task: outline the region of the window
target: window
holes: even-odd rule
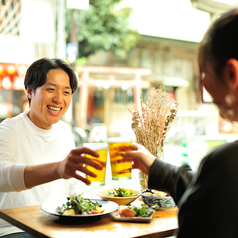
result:
[[[130,103],[134,103],[134,96],[133,89],[131,88],[125,89],[127,90],[123,90],[120,88],[115,88],[114,91],[114,102],[117,103],[127,104]]]

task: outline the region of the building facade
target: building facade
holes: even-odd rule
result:
[[[179,104],[180,110],[197,110],[200,104],[197,99],[197,69],[196,60],[198,43],[148,36],[142,36],[136,48],[132,49],[128,54],[126,59],[119,59],[111,52],[105,52],[101,51],[89,57],[86,62],[86,66],[76,68],[79,74],[79,83],[87,88],[89,96],[86,103],[79,100],[77,114],[84,104],[84,109],[87,116],[87,123],[99,122],[107,125],[108,134],[113,136],[117,135],[126,134],[131,132],[131,114],[128,109],[138,108],[140,104],[140,97],[153,88],[162,87],[174,97]],[[139,78],[140,83],[136,82],[135,72],[128,72],[132,69],[143,70],[147,73],[142,73]],[[83,74],[90,67],[94,67],[94,72],[90,72],[87,80],[83,79]],[[118,68],[129,69],[122,74],[114,73],[112,78],[112,70]],[[108,73],[100,71],[101,66],[108,67]],[[82,96],[82,90],[77,93]],[[134,89],[137,84],[137,90]]]
[[[24,91],[24,86],[23,84],[24,76],[29,65],[38,58],[47,57],[53,58],[57,56],[56,45],[58,35],[56,33],[58,25],[56,18],[61,11],[56,11],[64,1],[52,0],[6,0],[4,6],[2,0],[0,4],[0,54],[0,105],[1,109],[0,116],[0,121],[7,117],[15,116],[27,108],[27,98]],[[61,30],[64,30],[64,26]]]

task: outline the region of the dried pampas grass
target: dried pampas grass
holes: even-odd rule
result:
[[[133,111],[129,110],[132,115],[132,128],[134,132],[136,137],[137,143],[141,144],[147,148],[153,155],[160,157],[161,153],[163,150],[164,141],[168,132],[177,113],[177,109],[178,105],[177,104],[170,94],[165,91],[161,88],[153,89],[144,97],[148,96],[148,101],[143,104],[143,99],[142,94],[140,98],[141,108],[141,112],[137,111]]]
[[[167,133],[171,127],[172,123],[174,119],[177,114],[178,105],[175,101],[170,94],[165,91],[161,87],[157,89],[154,88],[149,92],[147,94],[141,95],[140,100],[141,107],[141,111],[136,111],[129,110],[132,115],[132,128],[135,134],[136,139],[138,143],[142,145],[155,156],[161,158],[163,150],[164,143]],[[147,181],[147,176],[143,176],[141,183],[143,183],[142,188],[147,189],[146,185]],[[143,103],[143,96],[149,100]]]

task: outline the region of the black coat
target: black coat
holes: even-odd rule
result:
[[[179,213],[178,217],[179,223],[179,227],[176,233],[178,238],[238,238],[238,141],[221,145],[203,159],[196,174],[193,172],[188,165],[184,164],[179,167],[174,166],[157,159],[156,159],[151,168],[149,176],[148,187],[152,189],[160,190],[168,192],[174,199],[179,209]]]

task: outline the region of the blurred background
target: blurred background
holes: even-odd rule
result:
[[[237,126],[221,119],[213,105],[204,105],[199,102],[197,65],[196,61],[198,44],[210,23],[223,12],[238,6],[238,2],[234,0],[146,0],[7,0],[0,0],[0,121],[14,116],[28,109],[28,104],[23,85],[25,72],[30,64],[37,59],[44,57],[65,59],[74,69],[79,79],[79,87],[73,96],[72,103],[63,120],[71,125],[77,147],[86,142],[104,142],[107,137],[118,136],[134,136],[131,127],[132,120],[130,111],[132,104],[136,108],[140,108],[140,96],[153,88],[163,87],[176,101],[179,105],[178,113],[165,141],[164,154],[164,159],[175,164],[188,163],[195,170],[203,155],[219,144],[236,139],[238,133]]]

